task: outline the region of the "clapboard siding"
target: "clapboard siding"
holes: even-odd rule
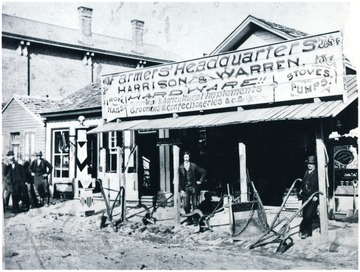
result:
[[[2,126],[3,148],[3,153],[5,153],[11,149],[10,137],[11,133],[19,132],[20,134],[19,138],[20,150],[20,154],[23,159],[24,157],[25,135],[26,132],[35,132],[35,149],[45,152],[45,126],[38,119],[15,100],[12,100],[6,109],[2,114]]]
[[[284,39],[264,29],[258,29],[243,43],[241,45],[238,49],[243,49],[255,47],[279,42],[284,41]]]

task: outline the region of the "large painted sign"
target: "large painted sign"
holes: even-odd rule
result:
[[[106,75],[102,76],[102,116],[109,121],[118,118],[164,114],[205,110],[275,102],[338,95],[344,94],[344,68],[342,50],[343,39],[340,32],[333,32],[250,49],[237,51],[219,55],[213,55],[197,59]]]

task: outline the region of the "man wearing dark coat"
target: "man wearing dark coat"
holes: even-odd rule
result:
[[[36,155],[36,159],[31,162],[29,169],[31,174],[34,178],[34,184],[40,196],[41,200],[41,205],[44,205],[45,198],[47,198],[47,205],[51,204],[50,203],[50,193],[49,188],[48,175],[50,175],[53,168],[53,166],[46,160],[42,158],[42,153],[43,152],[39,151],[34,155]]]
[[[20,200],[25,206],[25,210],[28,210],[30,206],[30,202],[27,190],[27,187],[25,183],[26,179],[25,176],[25,172],[23,166],[16,161],[14,157],[14,153],[10,150],[7,154],[10,163],[7,167],[5,176],[11,181],[12,187],[12,212],[17,213],[21,212],[19,205]]]
[[[28,189],[29,199],[30,197],[31,208],[34,208],[39,207],[39,204],[36,192],[35,193],[34,179],[29,170],[30,163],[29,161],[25,161],[23,164],[24,169],[25,173],[26,184]]]
[[[308,160],[306,161],[307,165],[307,170],[306,170],[302,181],[301,188],[299,194],[304,203],[311,195],[319,190],[318,185],[318,175],[316,167],[316,156],[309,156]],[[319,202],[318,196],[316,194],[312,199],[303,209],[303,218],[300,224],[299,234],[302,239],[306,239],[308,237],[312,236],[312,224],[313,218],[316,213]]]
[[[191,213],[191,202],[193,207],[193,210],[197,208],[198,204],[197,198],[198,192],[198,186],[203,182],[206,175],[206,170],[205,170],[194,163],[190,162],[190,153],[185,151],[184,156],[184,162],[179,167],[179,185],[180,195],[185,198],[184,209],[186,214]],[[188,225],[192,223],[191,217],[190,216],[187,221]]]

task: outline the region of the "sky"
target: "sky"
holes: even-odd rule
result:
[[[225,2],[197,2],[193,1],[187,2],[98,2],[31,2],[3,1],[2,12],[8,14],[62,26],[78,29],[78,20],[77,7],[82,6],[93,8],[93,14],[92,31],[96,33],[127,39],[131,39],[131,19],[137,19],[145,21],[144,32],[144,42],[157,45],[187,59],[202,57],[204,53],[209,53],[219,44],[249,15],[257,17],[314,35],[339,30],[344,32],[344,52],[346,56],[356,67],[358,62],[358,56],[356,52],[356,45],[360,44],[358,31],[355,27],[359,25],[358,17],[360,13],[358,1],[345,1],[281,2],[245,2],[241,1]]]

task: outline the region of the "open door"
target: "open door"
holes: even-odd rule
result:
[[[149,133],[137,133],[136,137],[137,137],[136,141],[138,144],[138,151],[139,169],[138,173],[139,189],[139,199],[148,198],[152,197],[156,195],[159,189],[160,183],[160,175],[159,156],[159,152],[157,144],[158,135],[156,131]]]

